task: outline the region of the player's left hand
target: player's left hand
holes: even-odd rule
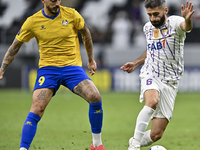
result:
[[[185,9],[183,5],[181,5],[181,12],[183,17],[184,17],[186,21],[191,19],[191,17],[195,11],[194,9],[193,11],[193,5],[191,1],[190,3],[187,1],[186,0]]]
[[[97,66],[95,60],[91,60],[93,61],[89,61],[88,64],[89,73],[92,75],[94,75],[97,68]]]

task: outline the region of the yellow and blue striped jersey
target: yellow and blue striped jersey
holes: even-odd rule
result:
[[[60,6],[60,9],[57,15],[53,18],[45,15],[44,10],[41,10],[36,13],[28,18],[27,19],[22,26],[19,32],[16,36],[16,39],[22,42],[28,42],[31,38],[35,37],[39,46],[40,59],[39,62],[39,68],[46,66],[55,66],[59,67],[68,66],[82,66],[82,62],[80,52],[79,46],[78,31],[84,27],[84,19],[75,9],[62,6]]]

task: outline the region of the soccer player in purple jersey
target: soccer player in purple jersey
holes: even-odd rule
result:
[[[145,101],[145,105],[138,115],[134,132],[134,136],[129,139],[129,146],[128,150],[140,150],[140,147],[147,146],[160,139],[162,136],[168,124],[172,117],[176,95],[177,95],[178,87],[179,80],[183,74],[184,70],[183,52],[184,50],[184,41],[186,37],[186,33],[192,30],[193,25],[191,17],[194,12],[192,3],[186,2],[185,6],[181,5],[181,10],[182,16],[173,16],[167,17],[168,9],[165,4],[165,0],[145,0],[144,4],[149,17],[150,21],[145,24],[143,30],[146,37],[147,45],[147,49],[139,58],[132,62],[128,62],[123,65],[121,69],[129,73],[133,72],[137,66],[143,65],[140,72],[141,86],[140,102]],[[152,118],[151,130],[146,131],[148,124]]]

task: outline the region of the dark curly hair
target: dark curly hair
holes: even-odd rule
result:
[[[145,8],[149,8],[162,7],[165,3],[167,1],[163,0],[145,0],[145,3],[144,1]]]

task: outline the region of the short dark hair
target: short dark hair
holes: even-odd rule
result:
[[[145,0],[145,3],[144,1],[145,8],[149,8],[162,7],[165,3],[167,1],[163,0]]]

